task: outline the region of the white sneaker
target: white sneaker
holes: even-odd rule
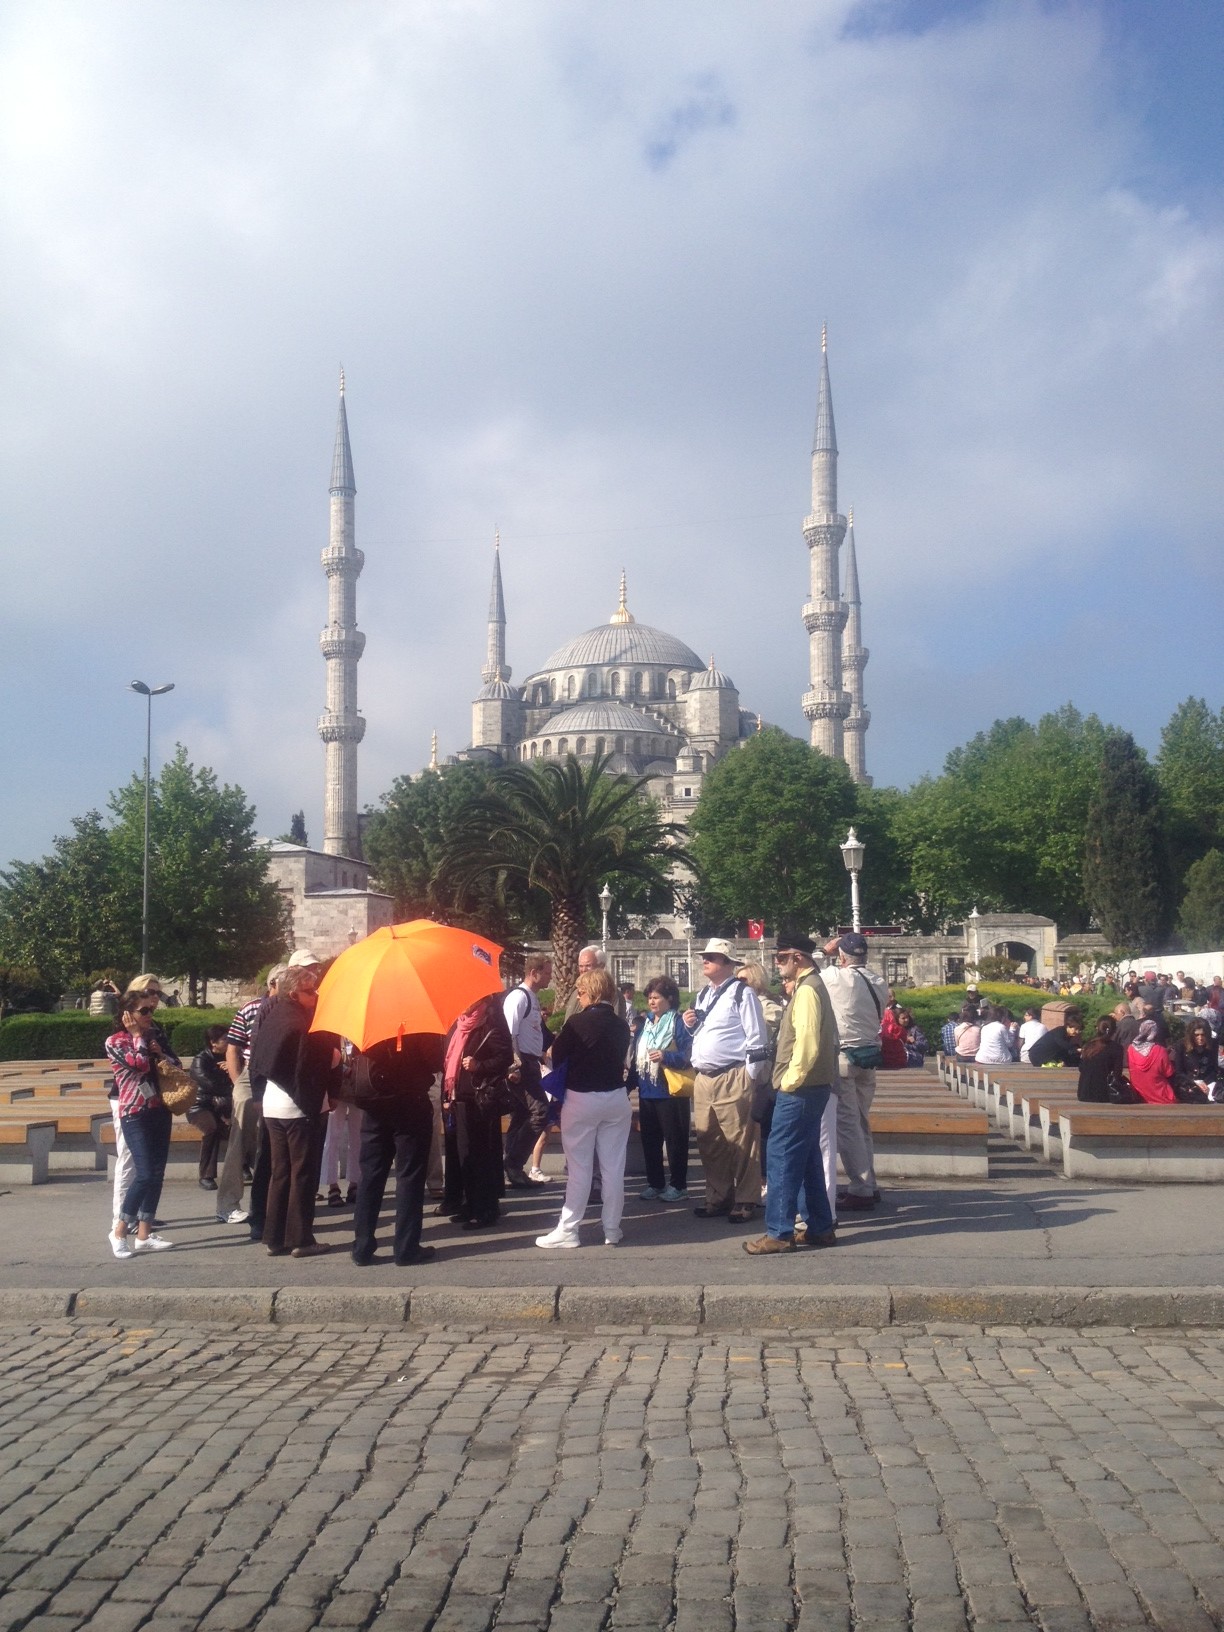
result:
[[[639,1191],[639,1199],[648,1200],[663,1199],[664,1192],[648,1185]]]
[[[621,1242],[623,1238],[623,1233],[620,1229],[613,1232],[606,1232],[604,1243],[607,1246],[618,1246]]]
[[[665,1202],[687,1201],[688,1193],[686,1189],[678,1189],[669,1184],[659,1195],[659,1199]]]
[[[173,1242],[156,1234],[151,1234],[146,1238],[142,1239],[137,1237],[133,1243],[133,1248],[135,1252],[168,1250],[174,1246]]]
[[[249,1212],[239,1209],[235,1209],[227,1214],[217,1213],[217,1221],[222,1223],[235,1225],[247,1222],[249,1218]]]
[[[550,1182],[548,1177],[541,1168],[532,1166],[529,1170],[527,1175],[531,1182],[538,1184],[544,1184]]]
[[[569,1233],[557,1227],[550,1232],[537,1238],[535,1242],[536,1246],[544,1249],[561,1248],[577,1248],[581,1244],[578,1235]]]
[[[107,1236],[116,1259],[128,1259],[134,1255],[128,1238],[118,1236],[112,1232]]]

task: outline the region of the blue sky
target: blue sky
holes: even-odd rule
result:
[[[1219,706],[1224,118],[1224,20],[1216,3],[947,3],[918,0],[679,0],[667,6],[547,0],[264,5],[12,2],[0,20],[0,237],[6,274],[0,307],[4,720],[0,858],[34,855],[139,765],[144,719],[128,680],[176,681],[155,712],[155,759],[178,741],[257,801],[262,832],[280,832],[299,805],[319,835],[326,494],[339,364],[346,365],[362,549],[362,801],[424,762],[435,727],[443,754],[464,746],[482,659],[492,532],[501,527],[512,667],[520,679],[569,636],[611,615],[623,565],[634,613],[716,656],[750,706],[797,733],[806,672],[804,514],[822,318],[828,320],[844,506],[854,505],[864,600],[869,769],[903,786],[998,715],[1037,715],[1069,698],[1157,744],[1161,723],[1191,691]]]

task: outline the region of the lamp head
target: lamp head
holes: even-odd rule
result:
[[[602,912],[607,913],[610,909],[613,899],[612,893],[606,882],[598,897],[598,899]]]
[[[850,827],[847,840],[839,846],[847,872],[856,873],[861,871],[865,846],[857,837],[854,828]]]
[[[130,689],[142,695],[147,696],[151,695],[151,691],[148,685],[139,680],[134,680],[130,685]]]
[[[156,696],[162,695],[175,689],[174,683],[165,683],[156,687],[152,688],[151,695]]]

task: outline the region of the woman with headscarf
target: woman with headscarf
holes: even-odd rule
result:
[[[1169,1104],[1177,1102],[1172,1085],[1174,1073],[1172,1061],[1165,1046],[1157,1041],[1157,1026],[1154,1020],[1144,1020],[1135,1039],[1127,1049],[1127,1068],[1133,1088],[1143,1101],[1153,1104]]]
[[[442,1096],[445,1131],[445,1194],[438,1210],[470,1230],[489,1228],[498,1221],[503,1181],[501,1119],[506,1079],[514,1061],[513,1043],[503,1010],[503,994],[497,993],[477,1000],[458,1019],[446,1045]]]
[[[1077,1088],[1077,1099],[1087,1102],[1109,1103],[1131,1098],[1128,1090],[1123,1094],[1124,1084],[1125,1053],[1117,1038],[1117,1021],[1113,1016],[1107,1015],[1097,1019],[1094,1036],[1082,1047]]]
[[[1216,1099],[1219,1075],[1218,1046],[1210,1026],[1205,1019],[1195,1018],[1188,1023],[1183,1041],[1177,1045],[1174,1055],[1174,1088],[1179,1101],[1187,1103],[1201,1103]]]

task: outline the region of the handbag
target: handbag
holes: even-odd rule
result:
[[[188,1071],[167,1061],[159,1061],[157,1065],[157,1078],[159,1092],[164,1105],[175,1115],[186,1115],[196,1107],[198,1095],[198,1085]]]
[[[675,1068],[664,1065],[662,1069],[663,1075],[670,1097],[681,1098],[692,1098],[696,1073],[692,1067]]]
[[[541,1088],[548,1099],[558,1106],[565,1100],[568,1059],[541,1076],[540,1083]]]
[[[857,1069],[870,1070],[880,1067],[884,1053],[879,1044],[862,1045],[844,1046],[841,1051]]]
[[[1127,1080],[1121,1072],[1111,1072],[1107,1083],[1109,1102],[1116,1105],[1130,1105],[1142,1103],[1142,1098]]]

